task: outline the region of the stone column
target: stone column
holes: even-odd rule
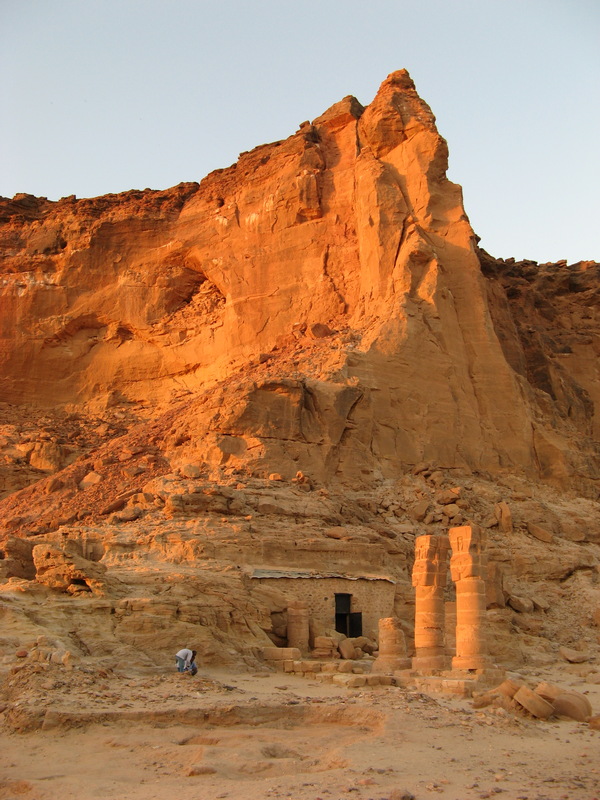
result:
[[[398,618],[393,617],[379,619],[379,655],[373,663],[371,671],[375,673],[392,673],[396,670],[409,669],[411,665],[411,661],[407,656],[405,638]]]
[[[445,601],[445,641],[446,655],[452,657],[456,655],[456,601]]]
[[[450,528],[449,534],[452,550],[450,566],[452,578],[456,587],[456,655],[452,660],[452,668],[457,669],[481,669],[491,666],[491,660],[488,655],[484,626],[486,609],[486,589],[484,577],[487,565],[487,557],[485,553],[485,541],[481,529],[475,525]]]
[[[415,587],[415,646],[416,654],[412,661],[413,669],[424,671],[447,669],[448,660],[445,654],[445,612],[444,593],[447,577],[447,558],[449,547],[448,537],[442,534],[421,536],[416,539],[415,550],[415,561],[412,576],[412,582]]]
[[[287,610],[287,631],[288,647],[294,647],[299,649],[303,655],[309,651],[309,613],[307,605],[304,601],[293,601],[289,603]]]

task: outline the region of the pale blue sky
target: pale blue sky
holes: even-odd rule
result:
[[[71,194],[83,197],[136,188],[166,188],[182,181],[193,181],[236,160],[239,152],[291,135],[302,121],[314,118],[348,93],[369,104],[387,73],[406,67],[437,117],[438,128],[450,144],[450,178],[463,186],[466,211],[485,248],[495,256],[546,260],[600,259],[600,0],[305,0],[301,2],[267,0],[0,0],[0,196],[26,192],[55,199]]]

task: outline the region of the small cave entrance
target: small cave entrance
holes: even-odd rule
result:
[[[357,637],[362,635],[362,612],[352,611],[352,594],[346,593],[335,593],[335,630],[351,638]]]
[[[72,591],[86,591],[91,592],[91,588],[88,583],[84,579],[78,578],[71,579],[69,589]],[[75,587],[72,590],[71,587]]]

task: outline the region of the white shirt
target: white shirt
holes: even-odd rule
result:
[[[184,648],[176,653],[176,657],[184,659],[186,666],[190,664],[192,660],[193,653],[190,649]]]

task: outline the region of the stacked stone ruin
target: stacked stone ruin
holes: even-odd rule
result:
[[[470,694],[473,679],[480,683],[499,677],[503,674],[494,666],[488,653],[485,629],[486,599],[485,575],[487,568],[486,544],[483,532],[476,524],[451,528],[447,534],[428,534],[416,538],[412,583],[415,588],[415,656],[408,658],[405,639],[400,620],[394,616],[379,619],[379,647],[376,660],[371,664],[372,685],[376,685],[376,676],[394,676],[401,681],[440,681],[440,690]],[[327,636],[316,636],[310,662],[303,657],[309,652],[309,609],[305,602],[296,600],[289,603],[287,627],[288,648],[264,648],[265,658],[282,671],[314,676],[319,672],[324,680],[331,673],[362,673],[365,669],[355,660],[362,655],[355,645],[356,640],[345,638],[339,641]],[[449,572],[455,585],[456,603],[448,603],[446,597],[447,581]],[[450,623],[455,629],[455,655],[448,645]],[[320,664],[316,659],[330,662]]]
[[[411,662],[407,655],[405,639],[401,626],[400,620],[395,617],[379,619],[379,647],[378,656],[373,663],[371,673],[389,673],[410,668]]]

